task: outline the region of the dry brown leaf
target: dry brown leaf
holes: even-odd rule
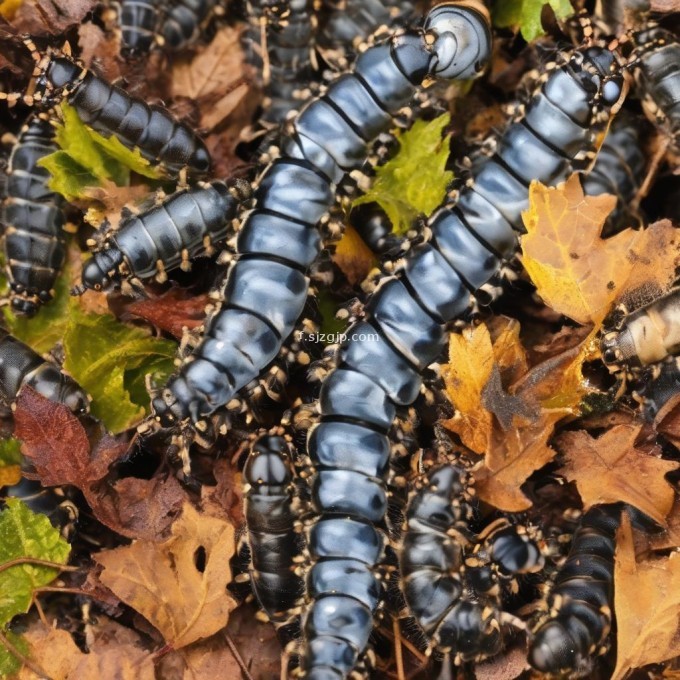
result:
[[[656,12],[680,12],[680,0],[651,0],[650,5],[651,11]]]
[[[528,233],[521,238],[522,261],[540,295],[550,307],[582,324],[601,322],[613,304],[625,292],[645,283],[653,282],[663,288],[671,284],[678,261],[678,247],[680,242],[667,220],[640,232],[627,229],[606,240],[600,238],[602,226],[617,199],[607,195],[593,197],[584,195],[577,175],[572,175],[565,184],[551,189],[533,181],[530,188],[530,208],[522,214]]]
[[[661,435],[675,446],[680,448],[680,394],[676,394],[667,401],[658,412],[654,419],[654,428],[657,433]]]
[[[347,224],[341,239],[337,242],[332,258],[335,263],[345,275],[352,286],[356,285],[362,282],[373,268],[378,265],[374,254],[352,226]]]
[[[674,552],[668,558],[645,561],[636,564],[632,532],[628,518],[625,513],[616,539],[615,588],[615,610],[617,614],[617,663],[611,680],[623,680],[630,670],[654,663],[659,663],[677,656],[680,636],[680,553]]]
[[[79,59],[90,69],[95,61],[97,74],[110,82],[114,82],[122,77],[121,62],[119,58],[121,44],[120,31],[111,31],[105,33],[103,29],[91,22],[81,23],[78,29],[78,44],[80,48]]]
[[[660,448],[656,446],[643,448],[636,444],[642,426],[620,425],[610,429],[597,439],[592,438],[586,431],[565,432],[557,438],[555,444],[566,459],[561,471],[569,481],[575,481],[586,510],[594,505],[606,503],[626,502],[640,510],[662,526],[667,526],[666,518],[672,507],[674,499],[674,488],[665,480],[664,475],[679,468],[680,464],[658,458],[656,454],[660,453]]]
[[[180,57],[173,63],[172,78],[172,97],[186,97],[199,103],[202,114],[200,124],[203,129],[211,130],[224,121],[248,93],[250,89],[244,75],[244,57],[241,45],[241,29],[233,26],[224,26],[206,48],[192,59],[188,57]]]
[[[17,34],[29,34],[33,36],[58,35],[63,39],[63,35],[69,27],[79,24],[85,16],[94,9],[97,4],[96,0],[61,0],[57,2],[53,0],[24,0],[10,23],[2,28],[10,29]]]
[[[65,680],[99,678],[114,678],[118,680],[154,680],[155,676],[153,659],[151,653],[140,646],[140,638],[135,632],[120,625],[105,617],[99,616],[97,623],[90,626],[91,638],[89,642],[90,653],[85,654],[76,646],[70,634],[64,630],[47,627],[39,621],[33,621],[23,636],[30,646],[30,658],[53,680]],[[18,680],[35,680],[39,677],[25,666],[18,675]]]
[[[173,525],[170,540],[160,544],[147,541],[138,541],[129,546],[95,554],[93,558],[104,567],[100,580],[122,600],[142,615],[160,631],[169,646],[178,649],[213,634],[226,625],[230,613],[236,605],[225,589],[231,577],[229,561],[234,551],[234,530],[231,524],[223,520],[198,513],[189,503],[185,503],[182,515]]]
[[[494,365],[494,356],[490,333],[484,323],[476,327],[464,329],[461,334],[452,334],[449,343],[449,363],[441,368],[449,401],[455,406],[456,412],[452,418],[443,422],[444,427],[458,434],[465,446],[478,453],[484,453],[489,447],[493,422],[492,415],[482,404],[483,391],[490,379]]]
[[[666,530],[657,534],[646,534],[649,546],[653,550],[662,550],[680,547],[680,498],[676,496],[673,505],[667,517],[667,523]]]

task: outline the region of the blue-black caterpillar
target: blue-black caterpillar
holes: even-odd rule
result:
[[[468,307],[470,295],[497,274],[503,260],[512,256],[516,245],[516,232],[522,229],[521,212],[527,208],[529,182],[537,178],[550,185],[563,180],[592,153],[598,123],[622,94],[622,79],[613,54],[603,48],[592,47],[575,52],[568,63],[552,72],[527,107],[523,117],[507,129],[494,156],[484,164],[472,185],[462,189],[456,205],[438,210],[429,221],[431,240],[408,251],[400,278],[386,278],[367,304],[367,318],[349,329],[349,339],[341,347],[338,366],[323,383],[320,396],[321,423],[310,431],[307,454],[319,471],[314,477],[312,491],[315,508],[323,521],[343,514],[368,525],[382,522],[387,508],[385,476],[389,447],[387,435],[398,405],[412,404],[420,392],[422,371],[439,356],[444,344],[445,325]],[[325,640],[344,639],[348,657],[366,644],[371,627],[371,610],[354,598],[338,593],[313,601],[307,619],[307,667],[315,667]],[[431,12],[430,18],[443,15],[452,8],[440,5]],[[371,342],[352,340],[369,334],[378,339]],[[350,632],[337,632],[345,625]]]
[[[634,53],[636,67],[634,71],[639,89],[644,98],[645,109],[653,123],[665,125],[670,138],[669,149],[672,158],[676,160],[680,155],[680,45],[673,34],[657,26],[652,26],[636,33],[633,37],[637,47]]]
[[[256,206],[243,223],[237,242],[238,259],[233,263],[222,286],[223,304],[207,323],[204,338],[161,395],[153,400],[154,411],[165,427],[188,418],[196,422],[228,402],[236,391],[258,375],[277,353],[283,341],[290,333],[306,301],[308,284],[305,272],[319,252],[319,235],[315,227],[334,201],[334,188],[344,175],[364,161],[369,141],[390,125],[391,115],[409,102],[417,86],[430,77],[467,78],[478,73],[489,54],[490,33],[482,12],[464,5],[447,3],[431,10],[424,31],[408,31],[362,53],[353,71],[338,78],[323,96],[309,103],[292,124],[292,132],[282,145],[282,155],[265,170],[255,194]],[[458,53],[461,43],[466,46],[465,54]]]
[[[298,515],[294,501],[293,472],[288,454],[289,449],[284,437],[267,435],[258,439],[253,445],[243,472],[245,483],[245,513],[247,528],[247,538],[251,560],[250,574],[253,591],[262,608],[275,625],[280,626],[289,623],[294,614],[294,610],[300,606],[304,591],[303,578],[296,573],[296,558],[302,553],[303,543],[302,532],[294,530]]]
[[[48,302],[53,297],[53,287],[65,260],[65,244],[63,198],[48,188],[49,172],[37,164],[41,159],[57,150],[54,128],[50,122],[35,114],[21,131],[11,153],[7,170],[7,177],[4,200],[0,209],[0,221],[4,226],[4,248],[7,272],[11,290],[11,305],[15,311],[30,316],[37,312],[41,304]]]
[[[312,58],[316,25],[312,0],[289,0],[283,3],[278,0],[249,0],[248,7],[251,25],[249,53],[261,52],[254,61],[262,63],[266,98],[264,104],[263,121],[271,123],[279,123],[284,120],[290,111],[297,108],[300,100],[296,92],[305,88],[314,71]]]
[[[241,201],[249,198],[250,188],[247,183],[237,181],[229,184],[219,181],[200,183],[191,188],[179,191],[169,196],[157,205],[137,215],[132,215],[123,221],[116,231],[107,236],[104,244],[83,267],[82,286],[74,292],[82,292],[86,289],[101,290],[123,275],[144,279],[155,275],[158,280],[165,280],[165,273],[179,267],[187,270],[190,266],[190,260],[202,252],[211,252],[213,246],[225,240]]]
[[[83,122],[104,136],[115,136],[127,148],[138,149],[142,156],[154,164],[168,177],[176,177],[183,173],[191,177],[201,177],[210,171],[210,156],[203,142],[187,124],[177,121],[164,107],[147,104],[143,101],[130,95],[120,88],[109,83],[62,53],[48,50],[42,57],[33,44],[28,40],[27,45],[31,50],[36,63],[31,84],[25,97],[26,101],[34,101],[43,107],[50,108],[64,100],[74,107]]]
[[[594,506],[584,514],[574,535],[569,554],[564,565],[560,568],[548,599],[550,610],[549,618],[541,623],[535,631],[530,645],[529,660],[532,666],[541,672],[553,674],[572,672],[580,677],[589,674],[593,657],[606,651],[606,639],[610,629],[612,614],[615,537],[620,521],[620,510],[615,506]]]
[[[121,53],[126,57],[137,57],[148,54],[156,38],[157,27],[160,19],[159,0],[122,0],[118,9],[118,23],[121,33]]]
[[[536,571],[542,567],[543,558],[537,545],[504,520],[494,523],[477,538],[469,529],[473,511],[472,478],[461,466],[447,464],[430,471],[412,494],[407,511],[407,521],[399,557],[402,588],[408,608],[435,648],[452,657],[454,663],[484,659],[499,652],[502,644],[501,625],[506,617],[502,609],[502,596],[507,581],[518,574]]]
[[[165,9],[160,22],[158,33],[164,49],[175,51],[183,49],[193,44],[199,39],[202,29],[210,19],[219,4],[219,0],[175,0]]]
[[[603,228],[603,237],[627,227],[638,227],[641,222],[640,215],[632,207],[644,179],[646,161],[641,142],[641,122],[622,110],[613,121],[599,150],[595,164],[581,179],[585,194],[594,196],[606,193],[618,197],[617,206],[608,217]]]
[[[627,313],[623,306],[616,310],[612,316],[619,319],[612,329],[603,334],[600,344],[603,361],[613,370],[617,371],[624,367],[638,367],[659,362],[680,351],[680,288],[673,288],[668,293],[631,313]]]
[[[0,329],[0,401],[7,407],[14,403],[21,389],[25,386],[29,386],[48,399],[65,405],[76,414],[85,414],[89,408],[89,400],[87,395],[75,381],[64,373],[55,365],[46,361],[29,347],[5,331]]]

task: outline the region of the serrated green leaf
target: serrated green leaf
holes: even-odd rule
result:
[[[83,196],[84,188],[100,185],[97,177],[78,163],[65,151],[59,150],[40,159],[38,165],[45,168],[52,176],[48,183],[50,189],[63,195],[67,201],[73,201]]]
[[[496,27],[519,27],[523,37],[529,42],[543,35],[544,31],[541,24],[541,14],[543,7],[547,4],[551,6],[557,18],[562,19],[575,13],[569,0],[497,0],[494,4],[492,10],[493,22]]]
[[[55,138],[60,149],[40,160],[38,164],[48,169],[52,176],[48,184],[51,189],[60,193],[69,201],[88,197],[84,191],[87,187],[98,186],[105,180],[112,181],[119,186],[128,186],[131,171],[151,179],[160,179],[162,176],[159,170],[142,157],[138,149],[131,150],[127,148],[115,137],[104,137],[82,122],[75,109],[63,101],[60,105],[62,123],[57,126]]]
[[[109,430],[115,433],[122,432],[140,421],[144,416],[149,400],[146,390],[139,388],[145,373],[155,373],[159,381],[173,373],[176,344],[168,340],[153,338],[141,329],[125,325],[109,315],[85,314],[76,301],[70,301],[68,321],[63,340],[65,355],[64,367],[83,388],[92,396],[92,413],[101,419]]]
[[[363,196],[354,201],[354,205],[376,202],[383,208],[392,223],[394,232],[403,236],[410,228],[415,218],[421,214],[428,216],[440,205],[446,194],[447,187],[453,178],[453,173],[444,169],[449,155],[448,137],[442,138],[443,131],[450,121],[450,114],[444,114],[430,122],[417,121],[410,130],[399,136],[400,149],[398,155],[376,170],[376,179],[372,188]]]
[[[22,666],[22,662],[16,657],[0,642],[0,678],[11,676],[19,671]],[[25,656],[29,653],[29,647],[25,640],[21,637],[8,630],[4,631],[4,635],[17,650]]]
[[[48,305],[43,305],[35,316],[29,319],[25,317],[14,314],[8,306],[4,308],[5,319],[10,332],[37,352],[43,354],[49,352],[62,338],[68,319],[68,307],[70,298],[69,285],[71,278],[71,268],[67,265],[57,279],[54,286],[55,294],[54,298]]]
[[[67,562],[70,551],[69,545],[52,525],[45,515],[34,513],[22,502],[17,499],[7,498],[6,507],[0,514],[0,566],[17,559],[27,557],[63,564]],[[58,569],[32,564],[19,564],[0,571],[0,626],[6,626],[16,614],[27,612],[31,605],[35,589],[47,585],[59,575]]]

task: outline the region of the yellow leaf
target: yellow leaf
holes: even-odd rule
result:
[[[575,481],[586,510],[597,504],[623,502],[630,504],[649,516],[661,526],[666,526],[666,519],[674,503],[674,489],[663,477],[680,466],[677,462],[661,460],[658,456],[661,447],[653,446],[650,451],[643,450],[636,442],[642,426],[617,425],[595,440],[585,431],[564,432],[555,443],[566,459],[562,470],[569,481]]]
[[[226,624],[230,613],[237,605],[225,589],[231,578],[229,561],[234,551],[234,528],[225,520],[199,513],[187,502],[181,517],[173,524],[171,538],[163,543],[140,540],[131,545],[99,553],[93,557],[104,567],[100,580],[121,599],[141,614],[161,632],[168,644],[177,649],[214,634]]]
[[[623,680],[630,670],[655,663],[659,663],[677,657],[680,632],[680,553],[674,552],[667,558],[636,562],[633,538],[629,520],[624,512],[622,524],[617,534],[617,546],[615,566],[615,611],[617,615],[617,661],[612,680]]]
[[[351,285],[356,285],[365,279],[371,269],[377,265],[375,256],[351,225],[347,225],[341,239],[336,245],[332,259],[343,272]]]
[[[491,337],[487,328],[483,323],[475,328],[466,329],[460,334],[451,334],[449,349],[449,363],[441,368],[446,387],[447,396],[456,409],[454,417],[443,422],[444,426],[459,435],[464,445],[478,453],[483,453],[487,450],[491,434],[492,414],[482,405],[482,393],[490,378],[494,364],[494,356]]]

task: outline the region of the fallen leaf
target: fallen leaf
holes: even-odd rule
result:
[[[518,27],[526,41],[530,42],[544,34],[541,22],[541,14],[545,5],[550,5],[558,19],[563,19],[573,14],[573,8],[568,0],[503,0],[503,2],[494,2],[492,14],[494,26],[502,27]]]
[[[209,300],[207,294],[195,295],[183,288],[176,286],[157,297],[136,301],[127,307],[126,312],[132,315],[145,320],[154,326],[171,334],[179,340],[183,338],[185,329],[193,330],[205,321],[205,309]]]
[[[0,440],[0,488],[6,486],[12,486],[18,483],[22,478],[21,469],[22,456],[21,453],[21,442],[17,439],[15,437]]]
[[[100,27],[89,21],[78,26],[78,44],[80,48],[79,58],[87,68],[92,68],[95,61],[97,74],[110,82],[114,82],[122,77],[121,64],[119,57],[121,43],[119,31],[104,32]]]
[[[674,552],[667,558],[647,560],[636,563],[632,531],[628,517],[624,514],[622,525],[617,533],[615,569],[615,610],[617,614],[617,661],[611,680],[623,680],[632,669],[674,658],[678,655],[678,641],[680,634],[680,553]]]
[[[368,274],[377,264],[375,256],[371,250],[351,225],[346,225],[342,238],[335,246],[335,250],[332,259],[346,276],[350,284],[354,286],[362,282]]]
[[[15,13],[10,25],[11,29],[17,34],[29,34],[33,36],[53,35],[62,37],[68,28],[80,23],[85,16],[94,9],[97,4],[96,0],[60,0],[58,4],[49,0],[24,0]]]
[[[135,632],[122,626],[107,618],[98,614],[96,622],[88,624],[88,641],[89,653],[83,653],[76,645],[72,637],[67,631],[57,628],[49,628],[39,621],[33,621],[24,635],[29,644],[31,659],[54,680],[69,680],[69,678],[109,678],[117,680],[154,680],[155,672],[152,653],[141,646],[142,640]],[[38,676],[25,666],[18,675],[18,680],[37,680]]]
[[[185,503],[181,517],[173,524],[171,538],[161,544],[138,540],[132,545],[94,554],[94,559],[104,567],[100,580],[121,599],[143,616],[160,631],[168,645],[176,649],[186,646],[199,639],[208,637],[224,627],[236,602],[227,594],[226,587],[231,577],[229,561],[234,551],[234,529],[228,522],[198,513],[190,504]]]
[[[201,115],[200,127],[211,131],[232,113],[249,92],[250,88],[244,76],[244,56],[241,44],[241,27],[224,26],[207,47],[193,58],[181,57],[174,61],[172,75],[172,93],[174,97],[183,96],[195,101],[200,105]]]
[[[398,136],[400,148],[395,157],[376,169],[376,179],[371,189],[354,201],[353,206],[375,202],[379,204],[388,216],[397,235],[405,235],[418,215],[423,214],[428,217],[440,205],[454,174],[446,168],[449,152],[449,136],[442,138],[443,131],[450,122],[450,114],[443,114],[431,121],[416,121],[411,129]]]
[[[645,535],[649,542],[649,547],[653,550],[665,550],[680,547],[680,498],[675,497],[673,505],[667,517],[667,525],[664,532],[648,535]]]
[[[245,521],[244,511],[243,484],[241,473],[227,458],[221,458],[214,463],[213,474],[217,482],[215,487],[202,486],[201,505],[208,514],[226,519],[238,527],[243,525]]]
[[[483,453],[488,450],[491,438],[492,414],[483,407],[482,400],[483,392],[492,374],[494,363],[493,347],[488,329],[483,323],[476,327],[464,329],[461,334],[451,334],[449,344],[449,363],[442,367],[442,375],[445,382],[447,397],[456,409],[454,416],[443,422],[444,427],[458,434],[465,446],[478,453]]]
[[[668,473],[679,468],[679,463],[659,459],[660,447],[655,445],[644,448],[636,443],[642,426],[619,425],[610,429],[596,440],[584,431],[563,432],[556,440],[555,445],[565,458],[561,471],[569,481],[575,481],[586,510],[597,504],[623,502],[628,503],[647,515],[661,526],[667,527],[666,518],[672,507],[674,499],[674,489],[663,477]]]
[[[656,432],[677,447],[680,447],[680,394],[675,394],[660,408],[654,419],[654,428]]]
[[[115,438],[105,434],[100,438],[92,452],[87,434],[80,421],[65,405],[51,401],[30,387],[25,387],[17,398],[15,414],[15,434],[22,443],[22,450],[27,459],[33,463],[44,486],[74,485],[84,491],[94,482],[102,479],[107,473],[110,464],[119,458],[129,448],[129,442],[123,438]]]

